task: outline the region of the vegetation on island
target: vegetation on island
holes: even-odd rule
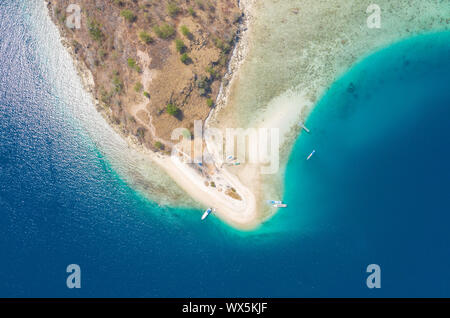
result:
[[[167,10],[169,15],[172,17],[174,17],[180,13],[181,11],[180,7],[174,2],[170,2],[167,6]]]
[[[127,61],[128,66],[133,69],[139,73],[141,72],[141,68],[140,67],[137,63],[133,58],[128,58]]]
[[[188,27],[184,25],[182,25],[180,29],[181,33],[186,37],[190,39],[192,38],[192,34]]]
[[[103,32],[101,30],[101,26],[95,19],[88,21],[88,28],[89,34],[94,41],[100,42],[103,40],[104,36]]]
[[[164,23],[163,24],[154,26],[153,30],[158,37],[162,39],[167,39],[171,37],[175,34],[175,29],[170,24]]]
[[[144,31],[142,31],[139,33],[139,37],[142,42],[146,44],[149,44],[154,42],[154,41],[150,34]]]
[[[179,108],[172,103],[169,103],[168,105],[167,103],[166,110],[169,115],[176,116],[179,114],[180,110]]]
[[[159,150],[163,150],[164,148],[164,144],[159,141],[156,141],[154,145],[155,145],[155,149],[156,148]]]
[[[141,92],[143,88],[143,86],[141,82],[136,82],[134,86],[135,93],[136,92]]]
[[[225,73],[231,50],[237,29],[236,17],[241,15],[236,2],[227,0],[95,0],[78,0],[77,4],[81,6],[82,21],[80,29],[70,29],[65,25],[68,0],[52,0],[49,5],[52,18],[59,27],[76,57],[92,74],[95,85],[94,94],[100,104],[99,110],[126,135],[135,135],[138,141],[153,149],[164,150],[164,140],[170,140],[171,131],[182,123],[188,130],[192,128],[194,118],[202,117],[206,118],[212,108],[220,87],[221,78]],[[145,107],[134,107],[138,104],[145,104]]]
[[[126,21],[131,23],[136,21],[137,17],[131,10],[126,9],[121,11],[120,15],[125,18]]]

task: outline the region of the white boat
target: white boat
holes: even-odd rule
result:
[[[280,201],[271,200],[267,201],[267,202],[272,205],[277,204],[281,204],[284,202]]]
[[[307,158],[307,160],[310,160],[313,155],[315,154],[316,150],[313,150],[309,155]]]
[[[308,133],[310,133],[310,130],[305,126],[303,122],[301,122],[300,121],[299,126],[303,129]]]
[[[202,216],[201,220],[205,220],[213,211],[213,209],[212,208],[208,208],[204,213]]]
[[[277,204],[273,204],[273,207],[278,208],[287,208],[287,204],[279,203]]]

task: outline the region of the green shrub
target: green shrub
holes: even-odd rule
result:
[[[121,80],[118,72],[115,72],[113,76],[112,81],[114,87],[114,91],[119,94],[122,92],[123,88],[123,82]]]
[[[161,142],[157,141],[155,143],[155,147],[160,150],[164,149],[164,146]]]
[[[150,99],[150,94],[146,91],[145,90],[143,94],[146,98]]]
[[[180,30],[183,35],[187,37],[190,37],[192,35],[188,27],[184,25],[182,26],[181,26]]]
[[[177,5],[176,3],[169,3],[167,6],[167,10],[170,16],[173,17],[174,17],[179,14],[181,10]]]
[[[127,62],[129,67],[134,69],[139,73],[141,72],[141,68],[140,67],[137,63],[133,58],[128,58]]]
[[[141,31],[139,34],[139,36],[140,40],[146,44],[149,44],[153,42],[153,38],[148,33],[144,31]]]
[[[140,82],[136,82],[134,86],[134,90],[137,92],[138,92],[142,91],[143,87],[142,83]]]
[[[216,79],[218,76],[218,72],[213,67],[209,66],[206,69],[206,73],[207,71],[210,75],[212,80]]]
[[[169,103],[166,108],[167,113],[173,116],[177,116],[178,115],[180,111],[178,107],[171,103]]]
[[[137,19],[136,15],[130,10],[126,9],[121,11],[120,15],[126,19],[127,21],[131,23],[135,21]]]
[[[208,107],[212,107],[214,104],[213,100],[210,98],[209,99],[208,97],[207,102]]]
[[[132,58],[128,58],[127,62],[129,67],[134,68],[136,65],[136,61]]]
[[[191,7],[189,7],[188,10],[189,14],[194,17],[196,16],[196,14],[193,8]]]
[[[185,64],[188,64],[191,60],[187,53],[183,53],[180,58],[181,62]]]
[[[100,42],[104,39],[104,35],[102,31],[101,30],[101,25],[97,22],[95,20],[91,20],[88,24],[88,30],[89,34],[93,40]]]
[[[179,53],[183,53],[185,51],[186,47],[184,43],[181,39],[176,39],[175,41],[176,49]]]
[[[214,38],[214,43],[217,48],[221,49],[223,53],[228,53],[230,50],[231,46],[229,44],[218,38],[216,38],[215,40]]]
[[[205,76],[203,76],[197,80],[196,83],[197,87],[199,90],[200,95],[203,96],[207,94],[211,89],[210,88],[210,83],[207,77]]]
[[[167,39],[174,35],[175,33],[175,29],[170,25],[166,23],[159,26],[155,26],[154,29],[155,34],[159,37],[163,39]]]

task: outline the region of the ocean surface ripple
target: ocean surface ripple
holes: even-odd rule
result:
[[[241,233],[229,228],[213,217],[200,224],[197,210],[164,208],[147,199],[134,189],[86,128],[84,120],[70,106],[68,96],[83,96],[82,87],[76,79],[69,83],[58,80],[58,74],[66,71],[49,67],[55,61],[44,38],[48,31],[42,15],[42,6],[31,2],[7,0],[0,4],[0,230],[0,297],[26,296],[90,297],[94,296],[151,297],[225,297],[364,296],[368,297],[397,296],[450,296],[449,198],[450,178],[449,162],[450,118],[450,32],[445,32],[415,37],[396,44],[372,55],[360,62],[334,84],[320,101],[306,123],[312,134],[303,134],[297,141],[286,170],[286,196],[289,208],[279,213],[255,232]],[[365,284],[367,264],[378,263],[382,269],[382,289],[370,291]],[[73,263],[79,264],[82,271],[82,289],[72,291],[66,287],[66,266]],[[304,158],[313,149],[317,150],[316,156],[308,162]],[[95,120],[103,127],[100,116]]]

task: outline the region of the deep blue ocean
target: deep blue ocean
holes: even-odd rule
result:
[[[213,217],[206,223],[199,222],[201,211],[161,208],[131,188],[113,168],[108,159],[83,130],[71,121],[64,112],[65,102],[52,83],[51,76],[41,62],[45,55],[35,34],[26,5],[7,0],[0,4],[0,296],[113,297],[317,297],[328,296],[385,297],[450,296],[450,32],[421,35],[400,42],[364,58],[332,85],[317,105],[306,123],[311,132],[298,138],[286,170],[285,201],[290,205],[256,231],[244,233],[231,229]],[[79,263],[82,273],[82,289],[67,289],[66,284],[66,265]],[[381,289],[366,288],[366,266],[377,263],[381,268]],[[309,161],[304,160],[314,148],[317,154]]]

